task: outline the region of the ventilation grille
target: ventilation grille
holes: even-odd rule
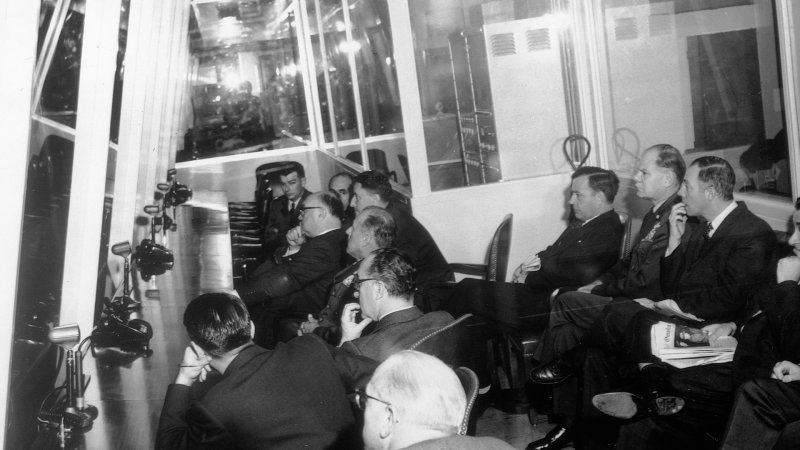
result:
[[[545,50],[551,49],[550,28],[541,28],[543,29],[528,30],[526,33],[527,48],[529,52]]]
[[[638,30],[636,18],[617,18],[615,25],[615,35],[617,41],[628,40],[632,40],[638,38]]]
[[[514,33],[501,33],[490,36],[492,56],[497,57],[502,56],[513,55],[517,53],[514,36]]]
[[[649,16],[649,31],[651,36],[659,36],[668,35],[672,34],[672,16],[665,14],[660,14],[656,15]]]

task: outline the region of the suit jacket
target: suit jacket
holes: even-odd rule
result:
[[[423,288],[432,282],[454,281],[454,274],[432,237],[422,224],[416,220],[406,206],[395,202],[391,202],[385,207],[395,220],[397,231],[395,242],[395,246],[409,254],[417,271],[417,284]]]
[[[353,354],[365,356],[379,362],[383,361],[393,354],[409,348],[417,341],[431,332],[440,328],[454,321],[453,317],[449,313],[442,311],[435,311],[424,315],[417,307],[413,307],[388,314],[377,322],[373,332],[369,334],[344,343],[340,349]]]
[[[267,214],[267,221],[265,225],[264,240],[264,249],[267,254],[270,254],[277,248],[287,244],[285,237],[288,230],[295,227],[301,223],[299,218],[300,212],[299,207],[303,205],[306,198],[312,192],[304,189],[293,212],[289,213],[289,201],[285,195],[280,196],[270,204],[270,208]]]
[[[534,290],[550,290],[564,286],[582,286],[592,281],[613,266],[619,258],[620,246],[624,231],[618,215],[613,209],[596,217],[584,225],[577,221],[572,222],[554,243],[539,253],[541,268],[537,271],[529,272],[525,280],[525,285]]]
[[[351,286],[354,275],[357,271],[360,261],[357,261],[339,272],[335,275],[327,305],[320,311],[318,319],[320,324],[314,331],[315,334],[321,337],[328,343],[332,345],[337,345],[341,340],[341,329],[340,324],[342,311],[344,306],[349,303],[358,303],[358,298],[355,297],[355,289]]]
[[[721,223],[709,240],[705,238],[702,225],[688,223],[680,244],[671,255],[662,258],[661,282],[664,298],[672,298],[682,310],[707,321],[733,321],[741,324],[745,318],[754,294],[771,279],[775,266],[776,237],[772,229],[761,219],[750,212],[741,202]]]
[[[237,291],[246,304],[255,304],[266,301],[274,303],[277,308],[303,313],[318,313],[325,305],[328,292],[333,282],[333,274],[340,270],[342,257],[347,237],[343,230],[335,229],[321,235],[308,239],[297,253],[284,257],[278,257],[272,261],[267,261],[257,268],[250,281]]]
[[[362,358],[353,357],[325,344],[316,336],[303,336],[285,344],[280,344],[272,351],[253,345],[242,350],[231,363],[223,375],[191,387],[171,384],[168,389],[157,432],[156,449],[204,448],[215,449],[235,448],[239,449],[276,448],[354,448],[358,441],[358,430],[346,396],[349,390],[365,384],[377,364]]]
[[[457,435],[453,435],[447,437],[422,441],[404,448],[404,450],[510,450],[514,448],[505,442],[492,437],[480,437]]]
[[[669,216],[673,205],[681,200],[679,196],[674,195],[669,198],[655,211],[650,210],[643,219],[641,228],[636,242],[629,257],[619,261],[611,270],[598,278],[602,283],[592,290],[592,294],[609,297],[648,298],[654,300],[662,299],[660,279],[661,259],[665,252],[668,245],[669,231]]]

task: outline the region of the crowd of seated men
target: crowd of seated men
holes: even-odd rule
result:
[[[281,227],[273,227],[274,251],[235,294],[207,294],[190,303],[183,321],[191,340],[175,383],[169,386],[158,434],[158,448],[209,447],[274,448],[509,448],[499,441],[455,437],[451,427],[432,424],[462,407],[445,398],[448,375],[438,375],[424,356],[405,351],[422,338],[453,323],[454,318],[469,312],[481,320],[469,330],[485,340],[509,330],[535,326],[544,332],[534,356],[538,365],[530,374],[531,390],[552,391],[552,415],[559,422],[544,438],[529,444],[528,449],[587,448],[772,448],[776,444],[799,445],[781,429],[800,418],[800,333],[793,323],[800,307],[800,232],[796,226],[790,242],[796,253],[777,262],[778,247],[774,231],[732,196],[735,180],[732,167],[720,157],[700,157],[687,167],[678,149],[660,144],[643,151],[635,178],[636,194],[650,205],[629,255],[619,255],[624,226],[613,205],[620,183],[613,171],[582,166],[572,174],[569,203],[572,212],[566,229],[552,245],[531,255],[515,271],[511,283],[467,279],[458,283],[448,297],[433,303],[435,311],[422,311],[419,296],[431,286],[453,280],[453,274],[430,234],[393,195],[387,176],[377,172],[334,175],[326,192],[306,192],[302,166],[292,166],[280,175],[286,194],[271,205]],[[701,328],[711,343],[733,334],[739,342],[732,362],[677,369],[652,355],[651,327],[660,321]],[[360,413],[351,407],[352,393],[363,410],[363,435],[359,433]],[[425,389],[441,403],[430,404]],[[793,221],[800,225],[800,202]]]

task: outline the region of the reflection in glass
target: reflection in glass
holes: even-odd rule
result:
[[[517,1],[440,2],[431,0],[411,0],[409,4],[424,121],[424,128],[432,191],[554,173],[569,169],[560,147],[569,135],[583,132],[579,118],[580,104],[575,88],[575,68],[571,37],[573,23],[567,13],[572,3],[568,1]]]
[[[789,169],[774,7],[773,0],[727,0],[710,3],[681,1],[644,4],[634,1],[604,0],[603,17],[609,83],[613,122],[612,151],[609,158],[612,167],[622,172],[632,171],[639,154],[650,145],[664,141],[686,151],[688,160],[711,154],[725,158],[736,168],[737,190],[791,196],[791,175]]]
[[[196,67],[191,93],[193,126],[186,132],[184,150],[178,153],[178,160],[192,159],[303,145],[310,136],[299,58],[294,3],[285,1],[228,3],[193,3],[190,25],[191,51]]]
[[[55,44],[55,48],[43,86],[37,112],[43,116],[74,128],[76,123],[78,90],[81,51],[83,32],[84,14],[74,9],[69,9],[59,37]],[[42,47],[48,45],[44,43]]]

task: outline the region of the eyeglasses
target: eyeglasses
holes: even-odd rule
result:
[[[307,210],[314,209],[323,209],[323,207],[311,206],[300,206],[302,207],[298,207],[297,209],[301,215]]]
[[[362,279],[356,274],[352,281],[351,285],[357,290],[359,290],[361,286],[361,284],[367,281],[381,281],[375,278],[364,278]]]
[[[356,389],[354,399],[356,404],[361,411],[365,410],[367,400],[370,399],[377,401],[384,404],[388,406],[392,406],[391,403],[385,401],[365,393],[365,390],[360,389]]]

